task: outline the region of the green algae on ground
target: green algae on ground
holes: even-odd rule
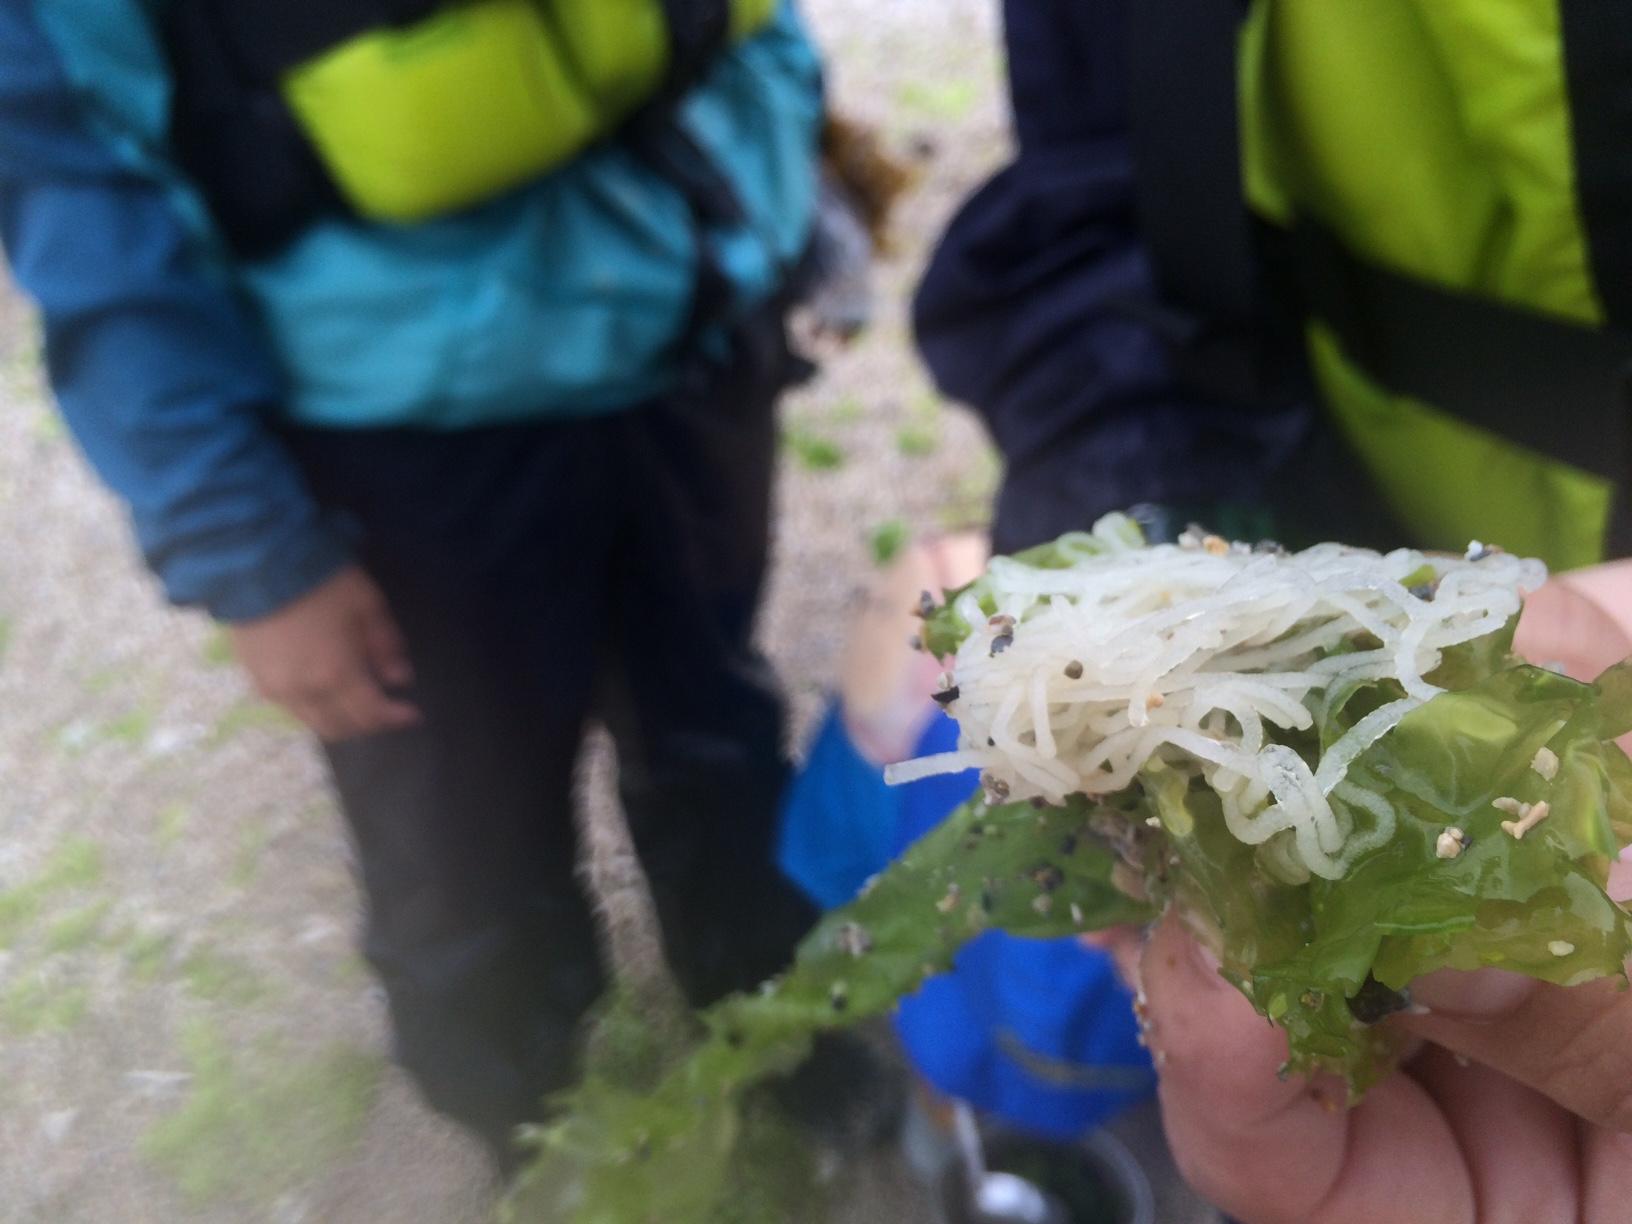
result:
[[[336,1044],[315,1055],[300,1056],[281,1045],[263,1045],[235,1054],[219,1027],[196,1021],[185,1030],[180,1044],[190,1073],[187,1097],[179,1109],[153,1126],[141,1140],[142,1155],[172,1178],[189,1202],[197,1206],[228,1201],[264,1206],[313,1179],[342,1160],[357,1142],[378,1089],[382,1064],[375,1054]]]

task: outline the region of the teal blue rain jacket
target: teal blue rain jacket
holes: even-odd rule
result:
[[[197,194],[166,158],[169,78],[154,29],[164,0],[0,0],[0,235],[15,278],[41,306],[50,381],[72,432],[102,477],[128,502],[141,548],[173,599],[236,621],[260,616],[304,593],[347,561],[346,545],[311,500],[271,424],[277,418],[327,427],[413,426],[448,429],[625,408],[662,393],[675,378],[700,255],[691,215],[678,190],[615,141],[596,148],[541,181],[468,212],[407,228],[336,219],[317,223],[276,256],[246,265],[228,257]],[[770,27],[725,55],[681,105],[679,119],[731,186],[747,220],[702,236],[731,282],[735,308],[746,311],[775,291],[806,242],[813,214],[821,87],[818,61],[789,0]]]

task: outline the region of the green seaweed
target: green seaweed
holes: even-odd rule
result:
[[[1048,808],[970,800],[878,876],[856,901],[825,918],[801,945],[791,969],[756,994],[731,997],[701,1014],[703,1035],[686,1057],[639,1082],[593,1066],[581,1087],[555,1101],[561,1119],[532,1134],[541,1156],[520,1184],[530,1190],[548,1181],[575,1224],[717,1224],[760,1181],[750,1153],[760,1122],[753,1088],[799,1065],[817,1034],[881,1014],[948,965],[964,942],[988,928],[1040,938],[1146,920],[1173,906],[1214,946],[1224,975],[1288,1039],[1288,1073],[1336,1072],[1355,1100],[1392,1067],[1397,1052],[1390,1027],[1376,1024],[1416,978],[1435,969],[1497,966],[1563,985],[1620,977],[1632,948],[1632,917],[1605,892],[1610,865],[1632,835],[1632,764],[1614,741],[1632,729],[1632,665],[1620,665],[1589,685],[1523,663],[1511,654],[1513,624],[1446,652],[1430,680],[1446,690],[1415,709],[1350,763],[1348,776],[1391,805],[1395,829],[1384,841],[1354,855],[1341,879],[1310,877],[1269,842],[1250,846],[1229,832],[1219,798],[1195,767],[1152,759],[1120,793]],[[1365,714],[1403,695],[1396,681],[1353,683],[1316,704],[1312,728],[1273,734],[1314,769],[1322,752]],[[996,607],[983,577],[925,609],[926,648],[944,657]],[[1013,559],[1042,569],[1068,567],[1108,549],[1140,545],[1137,528],[1121,519],[1062,538]],[[1521,838],[1504,829],[1496,799],[1548,806],[1549,816]],[[1557,758],[1557,770],[1536,765],[1542,748]],[[513,1214],[532,1206],[525,1194],[512,1201]]]
[[[701,1014],[703,1038],[688,1056],[653,1085],[593,1067],[582,1086],[556,1102],[564,1118],[533,1135],[545,1155],[518,1184],[512,1218],[546,1186],[577,1203],[569,1218],[590,1224],[646,1220],[659,1202],[665,1222],[718,1221],[720,1207],[756,1186],[763,1164],[752,1159],[759,1127],[744,1124],[753,1107],[750,1089],[799,1065],[817,1034],[885,1013],[929,978],[949,968],[956,951],[979,932],[995,928],[1039,938],[1148,919],[1154,911],[1112,886],[1116,858],[1087,834],[1093,808],[1085,802],[1043,811],[1024,803],[993,807],[977,799],[963,806],[876,879],[855,902],[827,916],[801,945],[791,969],[757,993],[731,997]]]

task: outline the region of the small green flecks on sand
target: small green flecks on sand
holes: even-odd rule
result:
[[[104,871],[100,846],[86,838],[72,838],[62,844],[43,865],[35,877],[10,889],[0,890],[0,948],[9,947],[39,913],[45,900],[53,893],[69,889],[86,887],[99,881]]]
[[[89,991],[82,985],[68,985],[52,980],[39,968],[13,979],[0,997],[0,1025],[20,1036],[66,1031],[78,1023],[88,1011]]]
[[[840,397],[831,409],[831,417],[834,422],[840,424],[854,424],[862,420],[866,414],[865,406],[859,396],[851,394]]]
[[[102,728],[102,735],[109,740],[136,745],[144,743],[151,733],[153,717],[151,711],[138,708],[125,713],[106,724]]]
[[[103,666],[88,675],[83,682],[83,688],[87,695],[98,696],[111,691],[125,676],[124,669],[113,666]]]
[[[917,117],[952,123],[963,119],[973,107],[979,96],[979,91],[973,81],[964,79],[943,79],[932,81],[910,81],[902,85],[897,92],[897,103],[900,111]]]
[[[904,520],[897,518],[879,524],[870,534],[869,543],[874,563],[880,566],[886,565],[897,556],[910,539],[910,528]]]
[[[244,1006],[260,1000],[267,992],[267,984],[245,963],[207,947],[201,947],[192,952],[182,963],[181,970],[183,980],[188,990],[197,997],[209,1001]]]
[[[900,428],[896,435],[897,449],[903,455],[909,457],[919,457],[926,456],[934,452],[938,444],[938,438],[933,426],[921,424],[910,424]]]
[[[0,892],[0,948],[9,948],[24,927],[31,923],[40,908],[40,896],[33,887],[27,885]]]
[[[837,443],[830,439],[806,430],[791,430],[784,434],[784,443],[800,465],[809,470],[816,471],[834,470],[844,465],[846,457],[844,451]]]
[[[288,732],[300,730],[300,724],[276,706],[260,700],[246,698],[236,703],[224,713],[216,723],[210,735],[207,747],[217,747],[235,738],[242,733],[253,730],[264,730],[276,732]]]
[[[13,632],[13,623],[10,617],[0,615],[0,664],[3,664]]]
[[[230,665],[235,661],[235,654],[230,634],[224,626],[216,625],[211,627],[200,652],[202,661],[206,666],[219,667]]]
[[[172,934],[156,931],[133,933],[124,945],[123,953],[126,964],[133,976],[140,981],[153,981],[166,964],[174,941]]]
[[[382,1061],[374,1054],[337,1044],[312,1057],[264,1044],[235,1054],[218,1027],[196,1021],[182,1034],[182,1049],[192,1074],[185,1104],[151,1128],[141,1141],[142,1155],[170,1176],[195,1206],[225,1200],[261,1206],[310,1181],[342,1159],[357,1142],[378,1088]]]
[[[944,526],[954,529],[983,525],[990,520],[992,500],[1001,480],[1003,469],[1001,461],[995,450],[987,447],[979,451],[972,466],[954,481],[947,501],[941,508],[940,516]]]
[[[46,952],[55,954],[72,952],[84,948],[95,940],[112,905],[112,900],[104,899],[73,911],[55,920],[48,928],[45,935]]]
[[[327,826],[336,815],[334,802],[326,796],[318,800],[303,805],[296,811],[296,819],[302,826]]]
[[[251,883],[259,869],[266,848],[271,839],[271,826],[266,820],[248,822],[240,828],[237,839],[238,845],[229,879],[235,887],[245,887]]]
[[[41,409],[35,419],[32,432],[36,441],[44,443],[57,443],[66,437],[66,427],[59,413],[51,409]]]
[[[139,706],[127,710],[106,722],[94,723],[81,719],[72,720],[60,727],[55,734],[56,743],[68,756],[78,756],[103,743],[120,743],[135,746],[145,743],[152,731],[154,714],[151,709]],[[121,682],[122,678],[118,673],[104,670],[85,681],[88,692],[97,695]]]
[[[913,393],[907,405],[907,413],[912,418],[920,420],[934,420],[940,416],[944,402],[933,387],[923,386]]]
[[[178,842],[187,829],[192,817],[192,810],[186,803],[179,801],[172,801],[159,810],[155,824],[155,835],[160,846],[167,848]]]
[[[47,892],[73,887],[85,887],[98,882],[103,876],[104,867],[101,847],[86,836],[67,839],[48,859],[36,881],[36,886]]]
[[[355,952],[331,961],[333,979],[336,983],[347,986],[360,986],[374,982],[374,971],[365,958]]]

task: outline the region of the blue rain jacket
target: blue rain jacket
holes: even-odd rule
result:
[[[41,306],[50,381],[72,432],[103,479],[128,502],[141,549],[175,602],[201,605],[223,619],[256,618],[303,594],[346,562],[347,542],[313,502],[277,436],[278,421],[339,428],[382,426],[456,428],[623,409],[666,391],[687,354],[677,352],[700,258],[687,205],[677,190],[614,141],[595,148],[543,180],[467,212],[406,228],[335,219],[317,223],[276,256],[246,264],[229,258],[197,194],[166,157],[169,75],[155,31],[163,0],[0,0],[0,237],[16,280]],[[746,311],[773,294],[805,245],[813,211],[821,91],[819,63],[789,0],[769,28],[725,55],[680,107],[680,121],[734,189],[747,221],[703,236],[728,277],[735,310]]]
[[[1070,938],[1032,941],[991,930],[962,948],[951,972],[933,978],[900,1003],[894,1022],[914,1066],[936,1087],[1033,1134],[1064,1140],[1078,1137],[1154,1092],[1155,1077],[1148,1055],[1141,1047],[1130,995],[1107,954]],[[976,784],[974,772],[933,777],[891,789],[849,741],[836,703],[813,741],[810,756],[785,795],[778,859],[785,873],[818,903],[831,910],[850,901],[873,873],[881,871],[971,794]],[[956,748],[956,724],[938,713],[915,746],[914,757]]]

